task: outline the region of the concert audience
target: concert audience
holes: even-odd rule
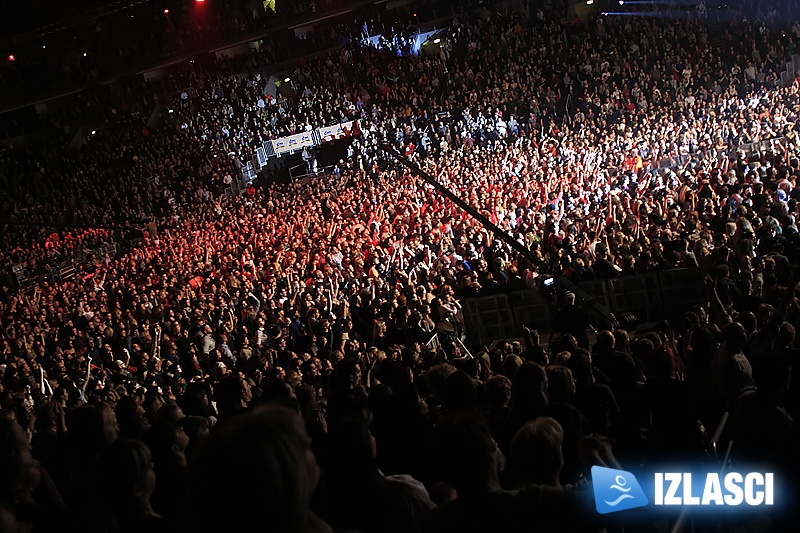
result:
[[[582,504],[591,465],[617,466],[628,457],[646,461],[647,450],[702,455],[724,411],[732,415],[723,437],[742,443],[741,455],[791,465],[798,389],[788,369],[797,365],[798,271],[798,83],[780,86],[780,70],[798,35],[782,36],[776,19],[751,17],[712,37],[702,21],[599,16],[582,29],[547,11],[524,15],[457,16],[440,50],[411,57],[360,45],[297,66],[292,77],[294,95],[265,98],[261,73],[241,78],[198,75],[195,91],[175,97],[162,127],[150,130],[138,117],[115,117],[114,128],[76,154],[8,152],[1,157],[12,195],[2,201],[7,223],[0,254],[8,279],[0,299],[0,434],[3,480],[0,520],[10,528],[23,521],[44,532],[69,523],[100,531],[251,529],[254,523],[279,531],[314,531],[603,529]],[[547,343],[537,331],[520,331],[521,340],[467,350],[459,298],[538,286],[544,278],[562,276],[576,283],[675,268],[697,268],[705,278],[705,303],[651,332],[629,332],[613,324],[591,324],[569,292]],[[265,140],[355,118],[362,132],[334,170],[307,182],[275,182],[228,195],[228,180]],[[378,149],[387,140],[533,253],[535,261],[519,254]],[[30,290],[12,291],[14,263],[33,271],[81,254],[96,257],[68,280],[52,276]],[[48,226],[47,231],[13,226],[25,222]]]

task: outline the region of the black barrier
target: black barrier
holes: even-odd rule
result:
[[[585,295],[584,301],[577,300],[586,310],[593,324],[601,326],[609,321],[609,316],[630,314],[636,317],[638,323],[655,322],[665,319],[675,321],[693,305],[703,303],[705,292],[700,269],[675,269],[609,279],[579,282],[575,284]],[[495,340],[520,337],[523,325],[544,332],[552,331],[552,321],[558,310],[556,300],[545,296],[536,288],[505,293],[461,299],[468,343],[474,346],[488,344]]]

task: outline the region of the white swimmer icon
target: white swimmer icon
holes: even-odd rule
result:
[[[622,500],[634,498],[630,494],[626,494],[631,490],[631,487],[624,488],[627,482],[624,476],[618,475],[615,479],[615,484],[610,485],[609,489],[613,489],[623,493],[618,496],[615,500],[611,501],[606,501],[604,500],[606,504],[612,507],[617,506]]]

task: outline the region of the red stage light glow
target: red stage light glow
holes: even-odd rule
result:
[[[8,60],[11,62],[15,61],[15,56],[13,54],[9,54],[8,56]]]

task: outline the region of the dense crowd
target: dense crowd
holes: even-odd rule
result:
[[[703,21],[601,16],[584,26],[561,23],[557,12],[459,15],[438,48],[414,57],[361,45],[300,63],[291,75],[292,90],[266,96],[264,72],[238,78],[192,74],[192,89],[178,92],[162,127],[153,129],[117,110],[109,114],[112,127],[76,154],[4,153],[2,176],[9,184],[0,265],[35,268],[105,244],[131,242],[67,281],[50,280],[27,291],[14,291],[10,274],[0,297],[0,472],[0,529],[128,531],[268,528],[280,531],[488,531],[647,529],[654,523],[600,520],[587,502],[586,473],[591,465],[653,464],[668,457],[705,458],[708,447],[733,441],[733,461],[768,462],[789,477],[797,471],[797,362],[798,206],[800,162],[797,115],[800,83],[780,84],[780,73],[800,36],[800,25],[782,32],[768,2],[763,13],[736,19],[713,44]],[[676,267],[698,268],[705,282],[705,303],[687,311],[680,320],[637,335],[612,324],[596,324],[596,336],[572,293],[559,294],[559,313],[548,343],[527,327],[515,340],[465,350],[459,298],[537,285],[538,278],[557,274],[574,281],[618,277]],[[360,132],[333,171],[308,182],[275,183],[225,195],[240,166],[267,139],[354,119]],[[522,256],[378,148],[386,140],[532,252]],[[782,532],[788,518],[773,513],[760,522]],[[50,224],[71,228],[69,232],[16,227],[19,223]],[[730,414],[720,443],[710,439],[724,412]]]

